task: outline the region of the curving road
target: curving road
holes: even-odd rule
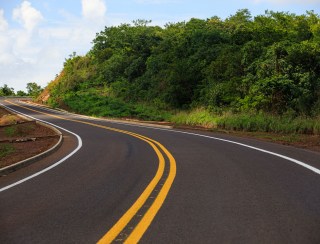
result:
[[[38,162],[20,170],[0,178],[0,243],[97,243],[121,242],[134,243],[218,243],[320,243],[320,153],[260,141],[204,132],[181,131],[162,128],[157,128],[92,119],[25,104],[12,100],[7,101],[1,100],[1,103],[17,111],[54,124],[64,130],[64,143],[57,152]]]

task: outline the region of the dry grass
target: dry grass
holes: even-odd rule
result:
[[[0,126],[10,125],[12,124],[16,124],[17,122],[21,122],[24,120],[22,119],[18,116],[10,113],[6,110],[0,107]]]

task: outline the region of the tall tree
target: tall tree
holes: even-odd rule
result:
[[[31,83],[27,83],[27,91],[29,96],[35,97],[39,96],[43,89],[42,90],[41,86],[34,82],[29,82]]]
[[[3,87],[0,87],[0,96],[11,96],[15,95],[14,90],[14,88],[10,88],[7,84],[4,84]]]

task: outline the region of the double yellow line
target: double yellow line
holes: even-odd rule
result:
[[[156,187],[163,176],[165,167],[165,160],[163,153],[166,155],[169,160],[169,173],[157,196],[151,205],[125,241],[125,243],[137,243],[141,238],[149,226],[164,202],[174,180],[176,173],[176,161],[170,152],[160,143],[152,139],[139,134],[106,126],[96,124],[84,121],[69,119],[28,108],[6,100],[6,102],[10,103],[28,110],[60,119],[88,125],[133,136],[149,144],[155,152],[159,160],[158,168],[156,174],[142,193],[134,203],[109,231],[98,241],[99,244],[110,243],[117,237],[142,207]]]

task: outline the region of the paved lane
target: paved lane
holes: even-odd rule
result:
[[[177,163],[177,175],[168,195],[160,210],[140,241],[142,243],[320,243],[320,175],[290,161],[242,146],[194,135],[170,131],[117,124],[104,121],[89,121],[93,123],[134,132],[157,140],[171,152]],[[98,241],[115,223],[132,204],[155,174],[158,166],[158,160],[152,148],[136,138],[90,126],[46,117],[46,119],[79,134],[83,140],[83,148],[69,160],[50,172],[0,194],[1,202],[1,229],[5,230],[0,239],[1,243],[41,242],[52,243],[64,242],[91,243]],[[218,137],[243,143],[288,156],[320,169],[320,154],[308,151],[250,139],[236,138],[226,135],[218,135]],[[214,135],[203,131],[202,135]],[[7,181],[0,178],[0,183]],[[88,121],[84,118],[77,120]],[[118,238],[121,242],[125,239]],[[29,112],[20,108],[24,112]]]
[[[133,203],[145,188],[155,174],[158,164],[158,160],[152,148],[142,141],[134,137],[68,121],[58,121],[57,119],[45,118],[49,121],[77,133],[82,138],[83,146],[78,153],[59,166],[22,184],[0,193],[1,225],[0,243],[95,243],[104,235]],[[26,110],[20,109],[24,112],[43,119],[43,115],[37,116],[34,112],[30,113]],[[5,185],[6,177],[1,177],[1,186]],[[15,172],[9,177],[14,178]]]

